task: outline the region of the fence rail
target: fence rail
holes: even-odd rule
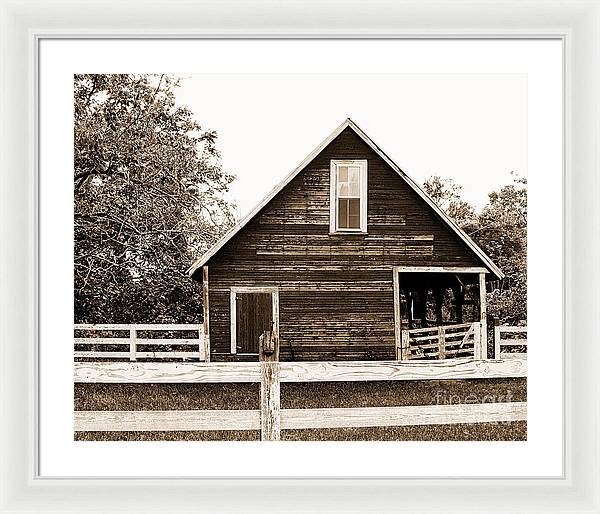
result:
[[[280,382],[337,382],[360,381],[439,380],[527,377],[527,359],[497,360],[478,360],[466,358],[440,361],[344,361],[322,362],[285,362],[277,363]],[[133,363],[123,362],[74,362],[74,382],[79,383],[238,383],[257,383],[262,381],[261,369],[262,363],[257,362],[179,363],[144,362]]]
[[[280,409],[280,382],[309,382],[399,380],[442,380],[521,377],[527,376],[527,361],[523,359],[496,360],[453,359],[438,361],[303,362],[193,363],[141,362],[75,362],[74,382],[85,383],[224,383],[254,382],[261,384],[260,410],[139,411],[75,411],[75,431],[131,431],[220,430],[260,430],[262,440],[279,440],[281,429],[369,427],[493,422],[526,420],[527,414],[526,402],[388,407],[310,409]]]
[[[134,362],[140,359],[175,359],[209,361],[208,341],[204,334],[203,324],[74,324],[74,331],[82,333],[97,333],[108,332],[109,334],[101,337],[97,335],[85,337],[74,337],[74,358],[79,359],[111,359],[128,360]],[[177,332],[198,333],[198,338],[181,337],[155,338],[139,337],[139,332]],[[150,348],[163,346],[197,347],[196,350],[154,350]],[[124,338],[122,334],[115,335],[126,331],[129,336]],[[122,346],[127,347],[127,351],[122,351]]]
[[[494,328],[495,357],[498,359],[522,359],[527,358],[527,327],[509,326],[498,326]]]
[[[527,412],[527,402],[504,402],[499,403],[433,405],[390,407],[302,409],[284,409],[280,411],[280,429],[343,428],[401,426],[515,421],[526,420]],[[75,411],[75,431],[183,431],[206,430],[261,430],[261,410],[197,410],[195,411]]]
[[[481,322],[472,322],[474,323],[458,324],[425,328],[403,330],[401,336],[401,349],[399,354],[403,360],[439,360],[466,357],[473,357],[479,359],[486,357],[487,352],[482,346],[481,329]]]

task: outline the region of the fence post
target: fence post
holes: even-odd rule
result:
[[[205,352],[205,362],[210,362],[210,328],[209,289],[209,268],[205,265],[202,269],[202,295],[203,317],[203,337]]]
[[[399,359],[402,360],[410,360],[410,348],[409,335],[409,331],[403,330],[401,337],[401,345]]]
[[[474,332],[474,359],[481,359],[481,324],[477,322],[473,322]]]
[[[261,440],[266,441],[276,441],[280,440],[280,392],[279,369],[279,363],[275,362],[261,362],[261,412],[260,416],[261,420]]]
[[[210,361],[210,351],[208,335],[205,332],[205,327],[206,326],[202,325],[199,330],[200,344],[200,350],[204,355],[204,362],[209,363]]]
[[[487,318],[486,295],[486,288],[485,273],[480,273],[479,276],[480,309],[480,314],[481,332],[480,336],[481,344],[481,359],[487,359]]]
[[[261,370],[261,402],[260,406],[261,438],[262,441],[280,441],[280,391],[279,364],[276,352],[266,356],[262,350],[265,346],[265,339],[276,337],[276,333],[266,332],[260,336],[259,343],[259,347],[261,354],[261,360],[260,364]]]
[[[446,356],[445,351],[445,328],[442,326],[438,326],[438,343],[439,347],[438,354],[439,359],[441,360],[445,359]]]
[[[494,329],[494,358],[496,359],[500,359],[500,339],[501,337],[500,326],[495,326]]]
[[[130,361],[136,361],[137,343],[137,328],[133,324],[130,329]]]

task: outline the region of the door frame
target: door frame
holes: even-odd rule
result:
[[[239,287],[230,287],[230,353],[236,355],[237,353],[237,331],[236,320],[237,310],[236,305],[238,293],[270,293],[272,297],[272,309],[274,325],[274,331],[278,341],[279,337],[279,288],[276,286],[243,286]],[[258,353],[245,353],[240,355],[258,355]]]
[[[415,266],[401,265],[392,267],[393,279],[394,305],[394,330],[396,353],[396,360],[402,360],[401,325],[400,290],[400,273],[440,273],[463,274],[476,274],[479,278],[480,308],[480,315],[482,346],[486,351],[482,358],[487,360],[487,323],[485,287],[485,274],[491,272],[486,268],[478,266],[461,267],[463,266]]]

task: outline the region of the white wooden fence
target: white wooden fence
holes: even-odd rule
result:
[[[252,382],[261,384],[260,410],[137,411],[75,411],[75,431],[166,431],[189,430],[261,430],[261,440],[279,440],[281,429],[365,427],[493,422],[527,420],[527,407],[525,402],[516,402],[388,407],[306,409],[280,409],[280,382],[333,382],[392,380],[438,380],[527,377],[527,361],[518,359],[502,360],[453,359],[439,361],[300,362],[194,363],[152,362],[137,363],[119,362],[75,362],[74,379],[77,383],[229,383]]]
[[[497,326],[494,330],[495,356],[498,359],[520,359],[527,358],[527,327],[507,326]]]
[[[75,348],[74,357],[78,359],[127,359],[132,362],[141,359],[180,359],[204,361],[209,361],[208,339],[204,337],[203,324],[74,324],[75,332],[89,334],[85,337],[74,337]],[[193,338],[171,337],[165,338],[147,337],[143,338],[139,337],[140,332],[147,332],[153,334],[157,332],[168,332],[172,333],[181,332],[198,334]],[[172,350],[171,346],[184,347],[191,347],[186,351]],[[151,348],[169,346],[168,350],[153,349]]]
[[[401,339],[401,350],[398,354],[402,360],[413,360],[418,359],[427,360],[436,359],[440,360],[463,357],[473,357],[477,359],[486,359],[487,351],[483,344],[484,338],[481,337],[481,322],[472,322],[474,323],[458,324],[425,328],[402,330]]]

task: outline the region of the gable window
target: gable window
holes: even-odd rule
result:
[[[330,232],[367,232],[367,160],[332,160],[330,174]]]

